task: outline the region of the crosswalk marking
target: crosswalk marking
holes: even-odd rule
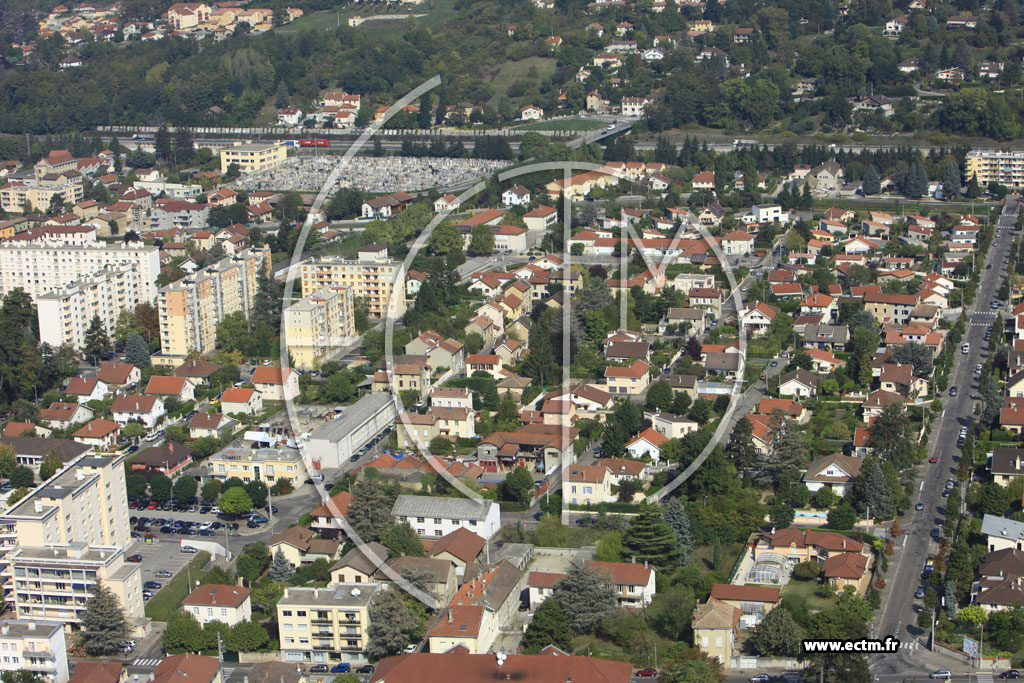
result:
[[[976,677],[977,679],[977,683],[993,683],[993,677],[991,673],[983,672],[978,672]]]
[[[138,658],[132,662],[132,666],[145,667],[156,667],[162,660],[159,658]]]

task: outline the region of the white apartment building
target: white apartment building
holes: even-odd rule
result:
[[[976,174],[978,183],[983,186],[993,181],[1007,186],[1016,187],[1024,186],[1024,151],[996,150],[975,150],[967,153],[965,164],[966,168],[966,180]]]
[[[480,502],[468,499],[457,499],[438,497],[399,495],[392,509],[392,514],[399,523],[408,522],[420,537],[438,538],[454,531],[459,528],[465,528],[486,539],[490,539],[500,529],[500,506],[494,501],[484,500]]]
[[[405,273],[400,262],[389,260],[386,248],[375,249],[369,245],[359,251],[359,257],[355,259],[332,257],[313,259],[303,263],[301,274],[303,297],[308,296],[326,287],[352,286],[352,297],[365,303],[369,316],[381,318],[388,314],[400,317],[405,311]],[[393,300],[392,294],[397,290]]]
[[[35,180],[23,184],[17,183],[7,183],[0,187],[0,206],[5,212],[13,214],[23,214],[26,203],[30,205],[34,211],[47,212],[54,201],[70,205],[81,201],[84,197],[84,189],[82,183],[72,181],[61,175],[55,179],[49,180]]]
[[[270,251],[266,247],[245,249],[233,256],[227,257],[210,266],[159,290],[157,298],[161,340],[161,356],[168,360],[183,359],[191,350],[206,353],[214,350],[217,324],[230,313],[242,311],[247,317],[257,293],[257,279],[259,272],[270,265]]]
[[[69,670],[64,629],[64,624],[52,621],[31,621],[12,619],[0,622],[0,672],[28,669],[49,683],[66,683],[69,679]]]
[[[22,619],[58,621],[75,627],[89,597],[88,589],[98,580],[102,580],[120,600],[130,622],[144,617],[139,565],[125,562],[126,551],[131,543],[125,485],[124,458],[83,455],[71,462],[63,472],[32,491],[0,517],[4,554],[0,560],[0,579],[4,580],[5,599],[15,605],[15,617]]]
[[[92,276],[107,267],[126,265],[138,271],[138,281],[148,284],[144,292],[144,301],[152,301],[157,295],[155,283],[160,271],[159,249],[153,246],[145,246],[140,243],[128,245],[122,243],[90,246],[21,244],[0,242],[0,295],[4,295],[15,288],[21,288],[34,298],[59,288],[70,285],[87,276]]]
[[[336,287],[324,287],[296,302],[284,309],[284,339],[296,369],[316,369],[331,351],[338,350],[352,342],[356,334],[352,285]]]
[[[57,347],[67,343],[78,350],[84,347],[85,334],[94,316],[98,316],[108,336],[113,334],[119,314],[125,310],[134,311],[138,304],[152,301],[153,280],[142,279],[140,269],[128,264],[108,266],[101,270],[36,297],[37,312],[41,341]]]

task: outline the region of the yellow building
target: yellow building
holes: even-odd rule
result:
[[[5,212],[13,214],[22,214],[26,202],[30,204],[34,211],[46,212],[54,202],[70,204],[74,204],[82,200],[84,196],[84,190],[82,184],[68,181],[63,175],[55,179],[35,181],[25,184],[17,184],[9,183],[0,187],[0,206]]]
[[[1024,185],[1024,152],[1004,150],[977,150],[968,153],[965,160],[966,170],[966,179],[976,176],[979,184],[985,185],[992,181],[1012,187],[1019,187]]]
[[[125,552],[131,543],[125,487],[124,458],[83,455],[67,465],[63,471],[10,508],[0,519],[0,536],[5,554],[0,569],[9,601],[13,601],[18,619],[51,619],[73,625],[78,623],[89,596],[89,586],[101,579],[119,599],[130,622],[144,617],[139,565],[125,562]]]
[[[297,449],[289,448],[271,449],[227,448],[210,457],[207,462],[212,476],[217,479],[224,480],[231,477],[238,477],[245,482],[258,480],[272,486],[279,478],[287,479],[295,487],[301,486],[307,475],[301,453]]]
[[[369,621],[368,606],[375,593],[382,588],[378,583],[345,583],[325,588],[287,587],[276,608],[282,661],[300,663],[329,663],[364,659],[367,646]]]
[[[397,317],[405,313],[405,275],[401,263],[389,260],[386,246],[372,244],[361,248],[357,259],[347,259],[339,257],[328,257],[309,260],[303,263],[301,272],[302,292],[304,297],[315,293],[325,287],[338,287],[351,286],[353,298],[362,302],[370,316],[381,318],[388,314]]]
[[[741,616],[741,610],[723,602],[711,601],[703,605],[699,605],[694,611],[692,625],[694,633],[694,644],[710,657],[719,660],[727,669],[731,663],[736,632]]]
[[[351,286],[325,287],[287,307],[284,311],[284,336],[294,367],[300,369],[313,369],[318,367],[329,353],[340,349],[353,341],[356,334],[352,290]]]
[[[274,168],[282,164],[287,159],[287,148],[284,142],[275,142],[271,143],[258,143],[242,144],[222,149],[220,153],[221,173],[226,173],[231,164],[237,164],[241,173],[255,173]]]
[[[208,267],[159,290],[157,297],[161,339],[161,356],[179,361],[190,352],[208,353],[215,349],[216,326],[229,314],[242,311],[247,317],[256,296],[258,272],[269,267],[271,251],[264,247],[243,250],[235,256],[225,258]]]

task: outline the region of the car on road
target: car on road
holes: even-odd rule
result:
[[[934,464],[938,462],[938,457],[933,455],[929,458],[928,462],[932,464]]]
[[[925,506],[923,502],[918,502],[915,506],[915,510],[919,511],[924,510]]]
[[[610,124],[607,126],[607,130],[614,130],[616,126],[615,124]]]
[[[182,545],[180,552],[187,553],[198,553],[198,550],[194,546],[186,545]]]
[[[333,673],[350,673],[351,669],[351,664],[348,662],[340,662],[331,667],[330,672]]]
[[[654,668],[649,667],[636,671],[634,675],[637,677],[658,677],[658,670]]]
[[[126,558],[128,562],[135,563],[140,563],[143,558],[141,554],[134,554]]]
[[[765,673],[761,673],[753,676],[748,679],[751,683],[768,683],[770,679],[769,675]]]
[[[1010,669],[999,674],[999,678],[1008,679],[1006,678],[1017,679],[1021,677],[1019,670]]]
[[[359,667],[355,670],[357,674],[372,674],[375,670],[375,666],[367,664]]]
[[[309,672],[312,673],[328,673],[329,667],[325,664],[315,664],[310,667]]]
[[[931,673],[929,676],[930,679],[945,679],[947,680],[952,678],[952,675],[950,671],[945,669],[940,669]]]
[[[962,346],[962,354],[969,354],[970,350],[970,344],[965,342]]]
[[[925,596],[925,591],[923,588],[919,588],[915,593],[915,598],[918,599],[923,599]]]
[[[957,386],[953,385],[955,386],[950,387],[949,392],[949,396],[953,397],[957,396],[957,392],[958,392]]]

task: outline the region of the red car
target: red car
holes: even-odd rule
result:
[[[657,677],[659,673],[657,669],[648,667],[637,671],[633,674],[637,677]]]
[[[143,558],[141,554],[134,554],[126,558],[127,562],[138,563],[142,562]]]
[[[929,459],[929,463],[933,463],[931,464],[937,463],[938,459],[937,460],[937,456],[931,456]]]

